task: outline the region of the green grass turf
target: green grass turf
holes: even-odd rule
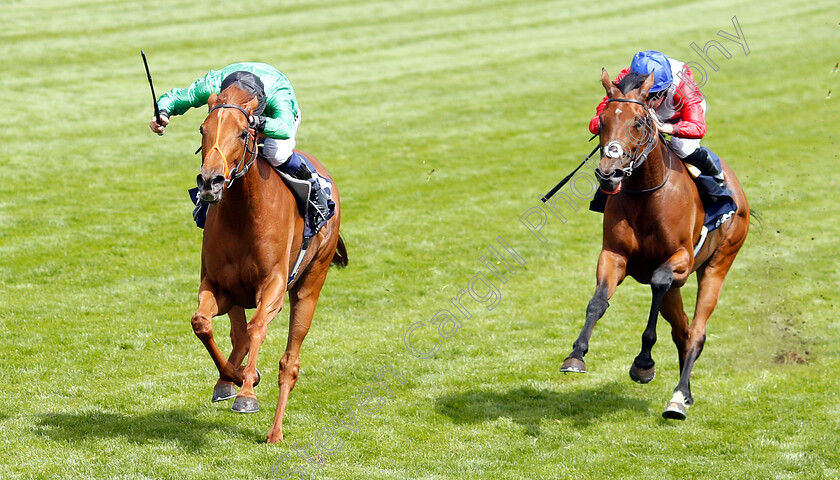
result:
[[[143,1],[0,1],[0,102],[0,256],[0,475],[4,478],[272,478],[272,468],[290,469],[304,460],[283,460],[333,422],[384,365],[393,365],[406,380],[374,415],[356,414],[357,432],[341,429],[318,479],[561,478],[837,478],[840,474],[838,385],[840,323],[837,319],[838,81],[838,21],[835,2],[723,0],[625,3],[479,0],[415,1],[149,2]],[[600,244],[600,216],[583,209],[542,229],[550,240],[543,246],[518,221],[590,148],[586,125],[601,95],[600,67],[617,74],[637,50],[656,48],[684,61],[702,61],[689,45],[717,39],[733,54],[728,61],[715,52],[719,71],[707,69],[708,145],[734,167],[763,222],[753,229],[727,280],[692,382],[696,403],[685,422],[664,421],[659,415],[677,380],[677,359],[665,321],[659,325],[657,380],[643,387],[630,381],[626,371],[638,351],[650,290],[629,280],[620,287],[591,341],[587,375],[563,375],[558,370],[582,324]],[[350,267],[330,274],[302,354],[302,376],[290,400],[282,446],[263,443],[277,399],[277,363],[286,342],[286,312],[273,324],[261,352],[260,413],[240,416],[209,400],[216,370],[188,323],[196,303],[201,232],[192,224],[186,192],[197,173],[200,110],[175,119],[163,139],[149,133],[150,98],[139,51],[147,51],[159,94],[230,62],[256,59],[275,65],[291,78],[305,115],[297,143],[329,166],[341,191]],[[500,235],[527,261],[501,290],[500,303],[490,311],[466,297],[471,315],[431,360],[414,358],[402,343],[407,327],[428,320],[484,268],[479,259]],[[736,14],[751,53],[715,34],[734,31],[730,19]],[[226,346],[227,320],[215,321],[217,338]],[[694,281],[685,290],[687,308],[693,308]]]

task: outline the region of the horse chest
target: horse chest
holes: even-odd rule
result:
[[[236,303],[246,308],[252,308],[255,303],[256,293],[268,281],[270,276],[265,273],[267,269],[261,267],[262,263],[260,256],[253,253],[245,253],[241,252],[235,255],[218,254],[211,257],[206,255],[204,260],[206,275],[215,286],[229,296],[235,299]]]
[[[634,230],[627,238],[625,245],[625,255],[627,259],[627,264],[626,268],[627,274],[642,283],[648,283],[655,269],[669,260],[676,252],[682,248],[692,251],[690,231],[685,232],[660,228]]]

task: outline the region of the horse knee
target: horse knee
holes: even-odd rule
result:
[[[673,271],[670,266],[664,264],[664,266],[657,268],[654,272],[651,279],[651,286],[653,290],[663,293],[670,289],[672,285],[674,277]]]
[[[279,370],[278,383],[282,383],[285,377],[294,382],[298,379],[300,370],[300,363],[299,358],[292,358],[286,355],[279,361]]]
[[[643,345],[653,346],[657,340],[657,335],[655,330],[646,330],[642,335],[642,339]]]
[[[207,338],[212,337],[212,321],[208,316],[201,314],[197,313],[192,316],[191,323],[194,332],[197,337],[203,340]]]
[[[262,324],[255,324],[251,323],[253,324],[248,324],[246,331],[249,338],[253,340],[254,339],[258,339],[261,344],[265,340],[267,333],[267,326]]]
[[[690,339],[692,344],[691,347],[697,349],[698,357],[704,346],[706,338],[705,331],[695,336],[696,335],[692,335]]]
[[[609,302],[607,298],[607,293],[606,288],[599,287],[589,302],[587,308],[587,320],[594,318],[596,320],[601,318],[604,314],[609,306]]]

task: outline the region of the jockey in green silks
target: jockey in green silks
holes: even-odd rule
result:
[[[218,94],[228,85],[235,82],[246,86],[249,91],[258,97],[259,103],[254,112],[252,123],[257,131],[266,137],[259,153],[273,167],[302,180],[309,180],[312,187],[311,200],[326,211],[327,195],[322,190],[315,172],[310,170],[304,161],[289,162],[296,144],[295,138],[298,127],[301,121],[301,111],[291,84],[286,76],[274,67],[264,63],[246,62],[231,64],[219,70],[212,70],[186,88],[175,88],[160,96],[157,101],[160,112],[161,124],[154,118],[149,122],[150,129],[159,135],[163,134],[171,116],[182,115],[190,109],[206,105],[211,94]]]

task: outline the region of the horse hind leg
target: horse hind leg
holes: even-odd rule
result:
[[[694,364],[702,352],[706,337],[706,324],[716,306],[722,287],[724,279],[734,258],[733,254],[717,265],[708,267],[697,271],[699,288],[698,286],[697,302],[694,317],[687,331],[684,360],[681,355],[681,375],[671,400],[667,404],[663,414],[665,418],[684,420],[686,416],[686,409],[694,403],[690,387],[690,377]]]
[[[290,307],[289,330],[286,349],[283,356],[279,362],[278,385],[279,391],[278,402],[273,423],[267,435],[267,443],[277,443],[283,441],[283,432],[282,427],[289,396],[295,386],[299,376],[300,368],[300,348],[310,328],[321,289],[326,278],[326,271],[328,263],[321,265],[323,272],[316,276],[311,273],[300,279],[290,292]],[[316,270],[320,267],[313,266]]]
[[[684,367],[687,353],[688,331],[689,325],[687,316],[684,310],[681,292],[680,288],[674,287],[669,290],[663,299],[660,311],[662,315],[671,325],[672,338],[677,348],[680,368],[681,373]],[[685,419],[686,410],[688,405],[681,401],[680,396],[675,396],[668,404],[663,414],[664,418],[681,419]]]
[[[642,344],[640,353],[634,360],[629,371],[631,379],[642,384],[648,383],[655,378],[655,365],[651,351],[657,339],[656,328],[662,300],[670,289],[673,282],[673,272],[670,265],[666,263],[655,270],[651,279],[652,301],[647,325],[642,337]]]

